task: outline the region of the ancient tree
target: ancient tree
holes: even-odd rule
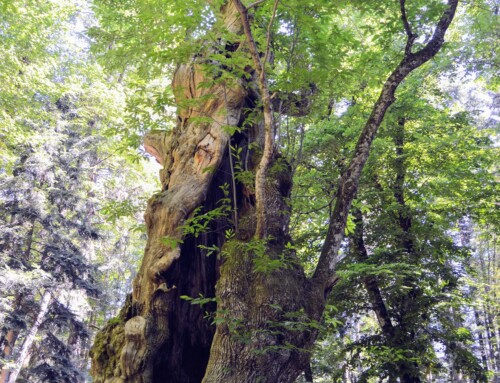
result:
[[[265,73],[272,64],[271,27],[280,4],[276,0],[265,28],[267,39],[256,39],[253,12],[263,1],[245,5],[239,0],[230,0],[223,4],[216,16],[226,32],[217,42],[207,41],[190,60],[178,64],[172,82],[178,113],[176,128],[169,132],[151,131],[144,139],[145,148],[164,166],[161,175],[162,191],[150,198],[146,214],[148,241],[141,267],[134,282],[133,291],[118,317],[109,322],[97,337],[92,352],[95,382],[110,383],[196,382],[292,382],[307,368],[310,350],[317,336],[317,324],[321,318],[327,296],[335,283],[339,249],[343,240],[347,217],[358,188],[359,179],[373,140],[388,108],[394,103],[397,88],[411,72],[435,56],[444,42],[444,35],[454,16],[458,0],[448,0],[426,44],[415,44],[417,37],[406,14],[405,1],[400,1],[401,28],[406,36],[406,45],[400,61],[386,80],[362,132],[349,163],[339,181],[327,236],[314,274],[307,278],[290,244],[288,199],[292,185],[290,166],[274,144],[276,104],[281,113],[308,113],[302,95],[271,94]],[[215,60],[216,55],[246,57],[247,62],[240,71]],[[285,100],[291,100],[297,108],[287,107]],[[409,377],[405,381],[419,381],[417,377]]]

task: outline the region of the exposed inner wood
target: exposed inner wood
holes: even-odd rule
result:
[[[102,342],[112,343],[112,347],[93,348],[95,382],[151,382],[155,381],[184,382],[201,381],[207,361],[214,329],[204,317],[205,309],[181,300],[180,295],[197,296],[201,294],[213,297],[218,268],[216,256],[210,257],[203,255],[198,245],[222,245],[219,234],[204,234],[198,238],[186,238],[181,227],[196,208],[202,206],[207,210],[213,209],[222,197],[219,186],[227,182],[227,173],[222,160],[227,156],[230,137],[224,127],[228,125],[237,127],[240,123],[246,95],[243,82],[233,81],[230,87],[218,82],[209,87],[200,86],[213,80],[204,72],[203,57],[194,57],[191,62],[179,65],[175,73],[172,84],[178,108],[178,124],[171,132],[153,131],[144,137],[144,147],[164,168],[159,172],[163,190],[149,200],[145,216],[148,239],[141,267],[134,281],[132,296],[118,324],[109,325],[100,335]],[[222,8],[226,28],[236,33],[242,28],[230,4]]]

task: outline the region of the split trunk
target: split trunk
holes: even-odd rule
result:
[[[316,335],[313,324],[322,312],[323,299],[311,299],[309,283],[292,250],[287,250],[289,209],[286,203],[291,187],[291,172],[285,161],[274,151],[266,182],[267,239],[263,240],[256,238],[255,189],[251,183],[240,181],[233,169],[255,176],[264,139],[263,122],[245,123],[245,110],[255,110],[259,101],[255,88],[256,76],[249,80],[240,79],[229,82],[215,82],[208,88],[199,85],[211,81],[204,69],[204,58],[197,56],[190,63],[179,65],[172,80],[178,108],[178,124],[172,132],[151,132],[145,138],[145,148],[164,166],[160,173],[163,191],[150,198],[145,216],[148,233],[148,241],[142,265],[134,282],[133,291],[119,317],[109,323],[97,337],[92,351],[94,379],[96,383],[211,382],[292,382],[306,367],[310,348]],[[237,11],[230,2],[223,10],[225,25],[231,32],[242,36],[239,42],[231,42],[232,49],[245,49],[242,25]],[[187,301],[184,297],[218,297],[204,306]],[[184,228],[189,222],[206,223],[205,229],[200,232]],[[220,250],[208,256],[206,248],[215,247]],[[292,325],[293,320],[302,324],[302,328]],[[221,207],[229,203],[231,212]],[[202,215],[215,210],[220,214]]]
[[[220,42],[177,68],[172,84],[178,107],[178,122],[172,132],[152,132],[145,137],[145,148],[164,166],[160,174],[163,190],[151,198],[145,215],[148,234],[148,241],[141,268],[134,282],[133,291],[118,318],[111,321],[97,336],[92,352],[94,382],[99,383],[254,383],[292,383],[308,366],[309,352],[317,335],[317,324],[323,311],[325,297],[336,279],[335,271],[348,213],[357,190],[360,176],[369,154],[372,142],[388,108],[395,100],[395,91],[408,74],[432,58],[441,48],[445,33],[455,13],[457,0],[450,0],[427,45],[416,53],[412,53],[413,36],[406,23],[408,42],[403,59],[388,78],[360,136],[349,166],[340,179],[328,233],[313,278],[307,279],[292,249],[288,245],[289,197],[291,186],[291,171],[287,163],[270,145],[269,104],[266,100],[264,66],[260,63],[246,9],[239,0],[234,0],[223,4],[221,20],[235,39],[223,42],[222,53],[230,55],[250,51],[256,64],[243,68],[250,76],[222,76],[223,71],[232,71],[208,59],[211,48],[221,54]],[[247,118],[248,110],[260,113],[261,118]],[[207,249],[218,249],[217,254],[207,255]],[[181,297],[203,298],[191,302]],[[193,302],[207,303],[204,307]]]

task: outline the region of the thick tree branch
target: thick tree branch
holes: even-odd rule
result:
[[[377,281],[374,276],[371,275],[363,277],[363,283],[368,294],[369,300],[373,310],[375,313],[379,324],[382,331],[386,336],[390,337],[394,336],[394,327],[390,318],[390,316],[384,301]],[[354,214],[354,221],[356,225],[354,232],[351,238],[351,249],[360,262],[365,262],[369,259],[363,238],[364,226],[362,213],[359,209],[355,209]]]
[[[458,0],[448,0],[448,8],[443,13],[429,42],[419,51],[405,56],[413,65],[420,66],[434,56],[441,48],[444,42],[444,37],[446,32],[454,17],[458,3]]]
[[[336,203],[330,221],[328,233],[323,246],[318,264],[313,277],[313,285],[325,294],[328,292],[335,277],[336,266],[338,261],[338,255],[343,239],[348,213],[358,188],[359,179],[363,168],[369,155],[371,144],[384,117],[387,110],[395,100],[395,93],[398,86],[412,71],[433,58],[443,45],[445,33],[454,17],[458,0],[448,0],[448,6],[441,17],[432,38],[426,46],[416,53],[405,54],[403,59],[388,78],[383,87],[380,95],[373,108],[370,116],[359,138],[349,166],[342,176],[336,194]]]

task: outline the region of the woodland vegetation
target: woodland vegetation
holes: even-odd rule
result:
[[[0,311],[0,383],[151,383],[458,382],[500,382],[499,132],[500,108],[498,3],[493,0],[312,0],[25,0],[1,0],[0,5]]]

